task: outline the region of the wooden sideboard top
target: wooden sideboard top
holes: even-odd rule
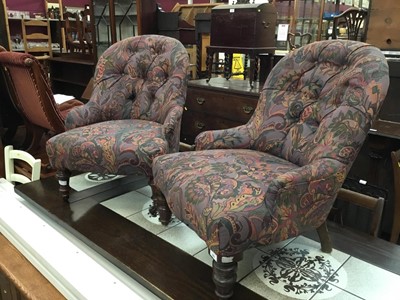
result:
[[[251,87],[249,81],[247,80],[230,79],[228,80],[224,78],[218,77],[212,77],[208,83],[206,79],[190,80],[187,87],[206,89],[207,90],[219,91],[223,92],[240,94],[247,95],[254,97],[258,97],[260,92],[259,82],[254,82],[253,87]]]
[[[371,129],[370,129],[368,134],[381,136],[396,139],[400,139],[400,123],[398,122],[389,121],[385,120],[378,119],[373,122]]]

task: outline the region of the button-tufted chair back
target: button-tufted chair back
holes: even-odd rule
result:
[[[383,66],[377,59],[383,54],[377,56],[376,49],[351,42],[335,41],[337,42],[323,42],[310,46],[306,46],[296,53],[290,53],[273,69],[262,90],[259,104],[248,126],[254,128],[253,133],[254,141],[251,148],[261,151],[266,151],[302,166],[322,157],[328,157],[339,160],[346,164],[354,160],[357,154],[354,150],[359,149],[362,144],[371,124],[372,119],[378,110],[385,95],[378,92],[387,89],[388,82],[378,82]]]
[[[88,103],[82,108],[71,113],[66,120],[66,127],[70,129],[89,124],[111,120],[132,119],[139,119],[157,122],[163,124],[171,111],[175,110],[175,114],[182,114],[186,91],[187,78],[182,78],[183,74],[187,73],[186,51],[182,51],[183,47],[177,47],[176,40],[156,35],[144,35],[123,40],[108,48],[99,59],[96,67],[93,93]],[[174,140],[170,146],[175,150],[179,148],[179,134],[175,134],[178,138]]]

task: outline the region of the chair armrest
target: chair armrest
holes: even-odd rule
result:
[[[179,128],[180,126],[183,112],[183,108],[180,106],[174,106],[173,108],[169,110],[165,118],[163,125],[163,129],[165,136],[167,136],[175,133],[178,127]]]
[[[101,109],[96,102],[89,102],[84,105],[73,108],[67,115],[65,121],[65,126],[67,130],[75,128],[84,126],[102,121],[101,116]]]
[[[285,238],[296,236],[303,232],[314,228],[318,228],[326,219],[336,198],[338,192],[345,178],[347,170],[346,165],[336,160],[327,158],[323,158],[313,162],[311,164],[303,166],[281,175],[271,181],[265,196],[265,205],[273,214],[273,218],[282,222],[287,222],[286,234]]]
[[[168,143],[171,152],[175,152],[179,151],[180,132],[181,122],[183,111],[183,107],[177,105],[168,110],[167,114],[164,120],[163,127],[163,133]]]
[[[234,148],[243,149],[250,148],[251,143],[252,139],[249,131],[247,125],[243,125],[232,128],[219,130],[215,130],[205,131],[201,133],[196,137],[195,142],[195,146],[196,150],[219,149],[236,149]]]
[[[66,119],[66,117],[71,110],[78,106],[81,106],[85,104],[80,101],[75,99],[74,99],[63,102],[64,103],[58,104],[58,108],[64,120]]]
[[[295,194],[297,199],[298,198],[300,202],[305,201],[318,201],[321,194],[332,198],[332,204],[335,199],[338,192],[342,185],[347,174],[347,166],[338,160],[329,158],[321,158],[301,167],[292,170],[283,174],[272,180],[268,188],[266,199],[280,199],[283,201],[290,198],[292,202]]]

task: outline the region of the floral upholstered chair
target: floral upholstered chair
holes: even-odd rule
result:
[[[187,51],[179,41],[170,37],[154,35],[143,35],[126,39],[116,43],[106,50],[100,58],[96,67],[93,93],[88,103],[69,112],[66,119],[67,131],[48,140],[46,148],[50,163],[57,171],[56,175],[59,180],[61,194],[66,201],[69,197],[69,179],[71,171],[90,172],[105,174],[125,175],[141,173],[147,176],[151,182],[152,175],[151,166],[155,156],[178,151],[179,147],[180,127],[187,86],[189,61]]]
[[[257,108],[247,124],[234,128],[204,132],[198,135],[195,141],[196,151],[164,155],[155,158],[153,163],[154,185],[153,191],[162,224],[167,224],[172,213],[197,233],[206,243],[213,260],[213,279],[216,285],[216,294],[221,298],[229,298],[233,293],[233,286],[236,280],[237,261],[241,259],[243,251],[249,248],[278,242],[298,235],[312,229],[317,229],[321,239],[322,251],[329,253],[332,249],[326,227],[326,219],[338,192],[367,134],[371,124],[385,97],[389,83],[388,66],[384,55],[376,48],[364,43],[352,41],[329,40],[309,44],[290,53],[277,64],[269,75],[261,92]]]

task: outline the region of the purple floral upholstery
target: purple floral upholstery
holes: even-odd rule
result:
[[[51,165],[58,170],[122,174],[129,174],[140,171],[152,178],[151,166],[153,158],[159,155],[178,151],[179,147],[180,127],[187,86],[189,61],[187,51],[179,41],[169,37],[154,35],[145,35],[126,39],[116,43],[106,50],[99,59],[95,73],[94,90],[89,102],[83,106],[70,111],[66,119],[67,131],[54,137],[47,142],[47,152]]]
[[[153,164],[154,184],[159,190],[158,201],[161,222],[168,223],[168,207],[176,217],[193,229],[206,243],[215,261],[221,262],[223,257],[238,257],[247,248],[273,243],[297,236],[307,230],[320,227],[324,223],[339,190],[368,132],[372,121],[384,99],[389,85],[388,66],[385,58],[379,49],[360,42],[331,40],[312,43],[290,53],[275,66],[262,89],[258,105],[252,117],[247,124],[234,128],[203,132],[196,137],[196,151],[164,155],[155,158]],[[167,209],[162,206],[164,196],[168,205]],[[219,273],[224,267],[218,266]],[[214,279],[218,287],[218,277]]]

